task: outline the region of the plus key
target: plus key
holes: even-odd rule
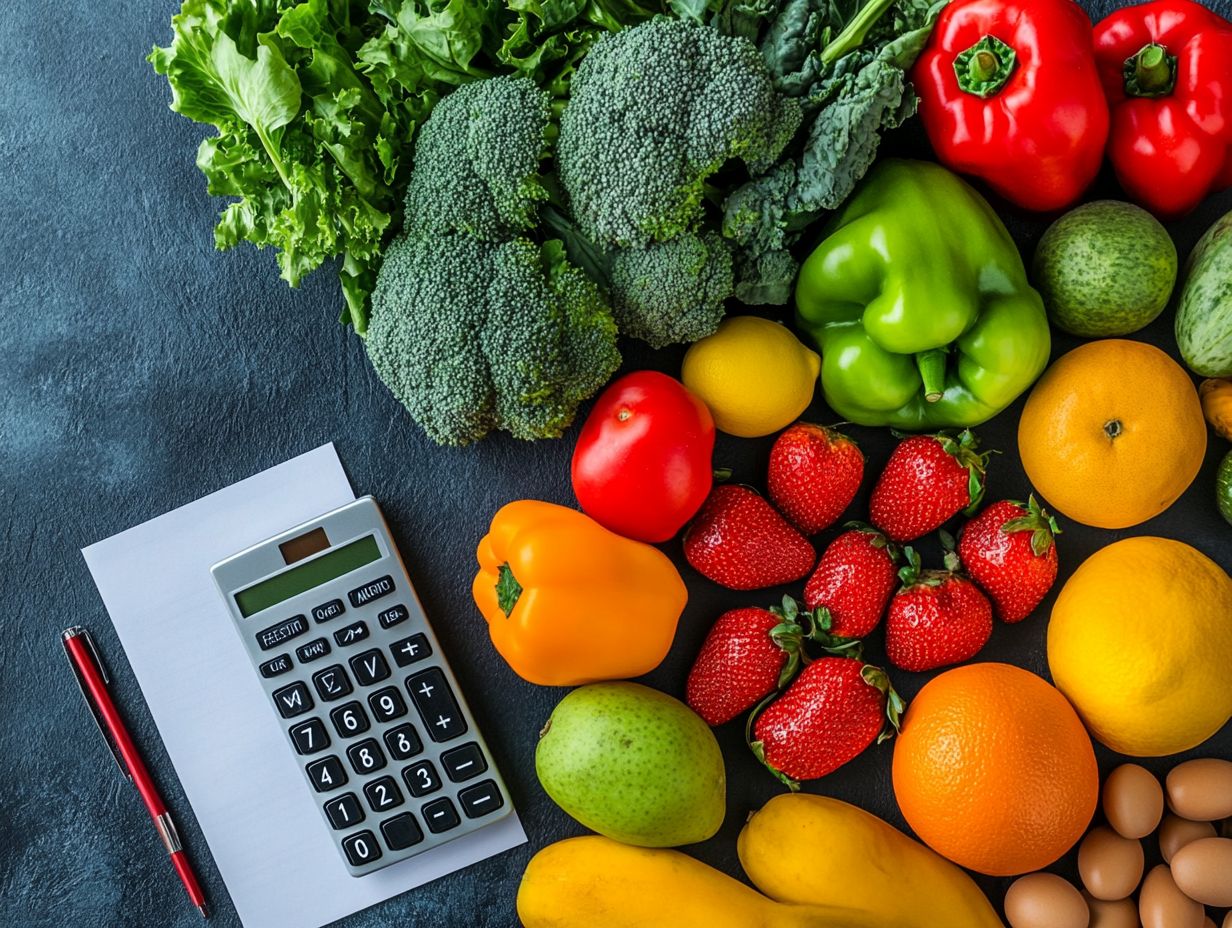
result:
[[[467,726],[443,672],[438,668],[429,668],[407,679],[407,689],[423,721],[430,738],[437,743],[448,741],[465,733]]]
[[[433,653],[425,634],[419,633],[399,640],[390,645],[391,653],[398,667],[405,667],[428,657]]]

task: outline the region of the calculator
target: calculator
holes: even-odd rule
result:
[[[505,817],[512,809],[510,797],[422,609],[377,503],[368,495],[235,554],[213,566],[212,573],[275,714],[351,876],[362,876],[482,828]]]

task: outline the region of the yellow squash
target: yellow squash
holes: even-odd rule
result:
[[[524,928],[891,928],[888,924],[864,911],[783,904],[768,899],[738,881],[678,851],[630,847],[597,835],[564,840],[543,849],[532,859],[524,875],[517,898],[517,912]],[[829,860],[816,860],[818,879],[822,879]]]
[[[739,858],[749,878],[763,893],[782,903],[863,909],[883,928],[1002,928],[1002,924],[982,890],[958,867],[863,809],[831,798],[805,794],[786,794],[775,797],[749,819],[738,840]]]

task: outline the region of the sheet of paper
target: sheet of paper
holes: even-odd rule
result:
[[[349,876],[236,633],[209,572],[213,563],[288,528],[356,498],[331,443],[82,550],[167,750],[245,928],[316,928],[526,841],[517,816],[359,879]]]

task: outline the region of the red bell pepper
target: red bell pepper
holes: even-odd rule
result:
[[[1092,51],[1090,19],[1073,0],[953,0],[945,8],[911,76],[919,96],[922,120],[939,159],[952,169],[980,177],[1005,198],[1028,209],[1043,211],[1058,209],[1075,201],[1095,177],[1102,162],[1109,118]]]
[[[1094,37],[1097,62],[1113,116],[1108,154],[1121,184],[1130,197],[1164,218],[1180,216],[1193,208],[1208,194],[1232,183],[1232,24],[1190,0],[1158,0],[1116,11],[1097,24]]]

